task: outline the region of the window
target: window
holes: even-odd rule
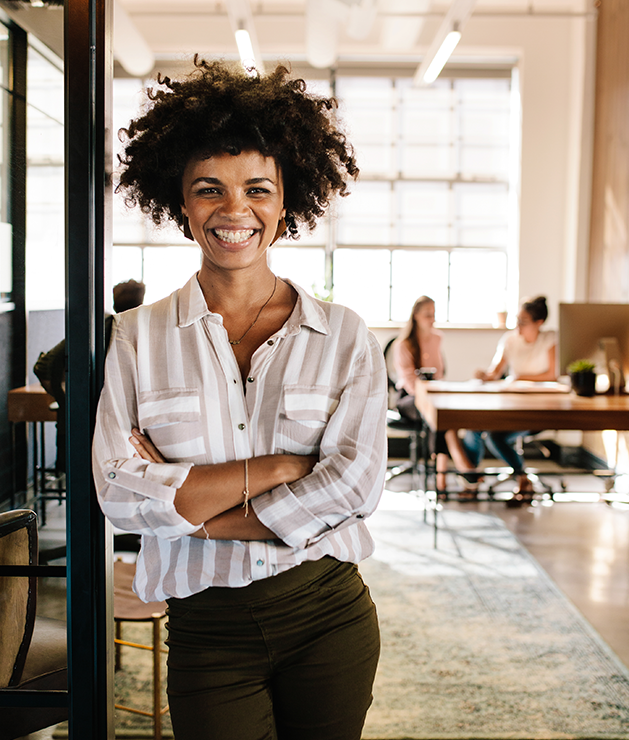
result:
[[[11,302],[13,286],[12,263],[12,227],[8,222],[9,176],[8,178],[9,154],[11,147],[11,137],[9,112],[11,108],[11,86],[9,57],[10,43],[10,34],[6,26],[0,24],[0,311],[5,305],[13,306]]]
[[[356,148],[361,174],[350,198],[339,203],[333,278],[334,298],[358,310],[369,323],[405,322],[416,298],[425,293],[436,299],[438,321],[462,324],[491,322],[504,302],[510,258],[515,263],[510,218],[513,175],[509,170],[512,148],[511,78],[472,78],[441,79],[428,88],[414,88],[409,77],[338,77],[337,92],[349,130],[349,137]],[[358,281],[371,299],[362,297]],[[389,294],[387,301],[380,297],[382,291]]]
[[[30,309],[64,308],[65,302],[64,191],[64,80],[61,64],[32,46],[28,47],[27,66],[27,210],[26,243],[27,267],[26,300]]]

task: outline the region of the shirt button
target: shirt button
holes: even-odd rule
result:
[[[273,346],[274,342],[275,341],[271,339],[267,341],[267,345],[269,346]]]
[[[108,475],[109,478],[111,479],[115,479],[116,477],[116,473],[114,472],[110,472]]]
[[[264,564],[264,560],[260,559],[258,559],[256,565],[259,566],[263,566]]]
[[[245,425],[244,423],[240,423],[238,426],[239,431],[240,430],[244,430],[245,429]]]
[[[253,383],[254,382],[254,378],[252,377],[248,377],[247,380],[249,383]]]

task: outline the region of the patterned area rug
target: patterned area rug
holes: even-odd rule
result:
[[[451,510],[441,511],[437,550],[433,548],[433,528],[423,523],[423,511],[408,509],[414,502],[405,493],[384,496],[391,508],[382,508],[369,521],[378,546],[375,555],[360,566],[377,605],[381,624],[383,648],[372,704],[363,735],[364,740],[629,740],[629,673],[595,632],[497,517]],[[116,699],[149,710],[151,699],[151,653],[126,647],[123,657],[124,670],[116,674]],[[116,711],[116,738],[152,738],[151,719]],[[124,637],[130,641],[151,642],[149,625],[126,625]],[[164,737],[172,737],[168,714],[164,718]],[[63,727],[58,727],[54,737],[68,737]]]
[[[433,548],[433,528],[423,523],[423,511],[379,510],[369,521],[378,546],[375,555],[360,566],[379,610],[384,649],[374,689],[375,698],[362,736],[367,740],[482,740],[530,739],[627,740],[629,736],[629,672],[498,518],[477,513],[448,510],[439,513],[438,549]]]

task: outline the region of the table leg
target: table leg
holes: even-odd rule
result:
[[[424,522],[427,522],[427,510],[430,499],[431,484],[434,480],[433,526],[434,542],[433,542],[435,549],[437,546],[438,520],[437,518],[438,504],[438,497],[436,481],[437,477],[436,464],[436,441],[437,435],[436,431],[431,430],[429,426],[425,424],[425,431],[423,448],[424,464],[424,493],[425,497]]]

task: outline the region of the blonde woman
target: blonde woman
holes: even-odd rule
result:
[[[394,360],[397,376],[396,386],[400,393],[398,408],[401,414],[407,418],[418,419],[419,414],[414,404],[415,383],[421,369],[431,369],[433,380],[444,378],[445,366],[441,348],[443,333],[434,328],[435,318],[435,303],[433,299],[424,295],[416,300],[407,323],[393,346]],[[464,489],[460,495],[469,498],[475,497],[479,476],[464,447],[456,429],[437,434],[437,487],[441,492],[446,490],[446,474],[449,454],[461,476]]]

